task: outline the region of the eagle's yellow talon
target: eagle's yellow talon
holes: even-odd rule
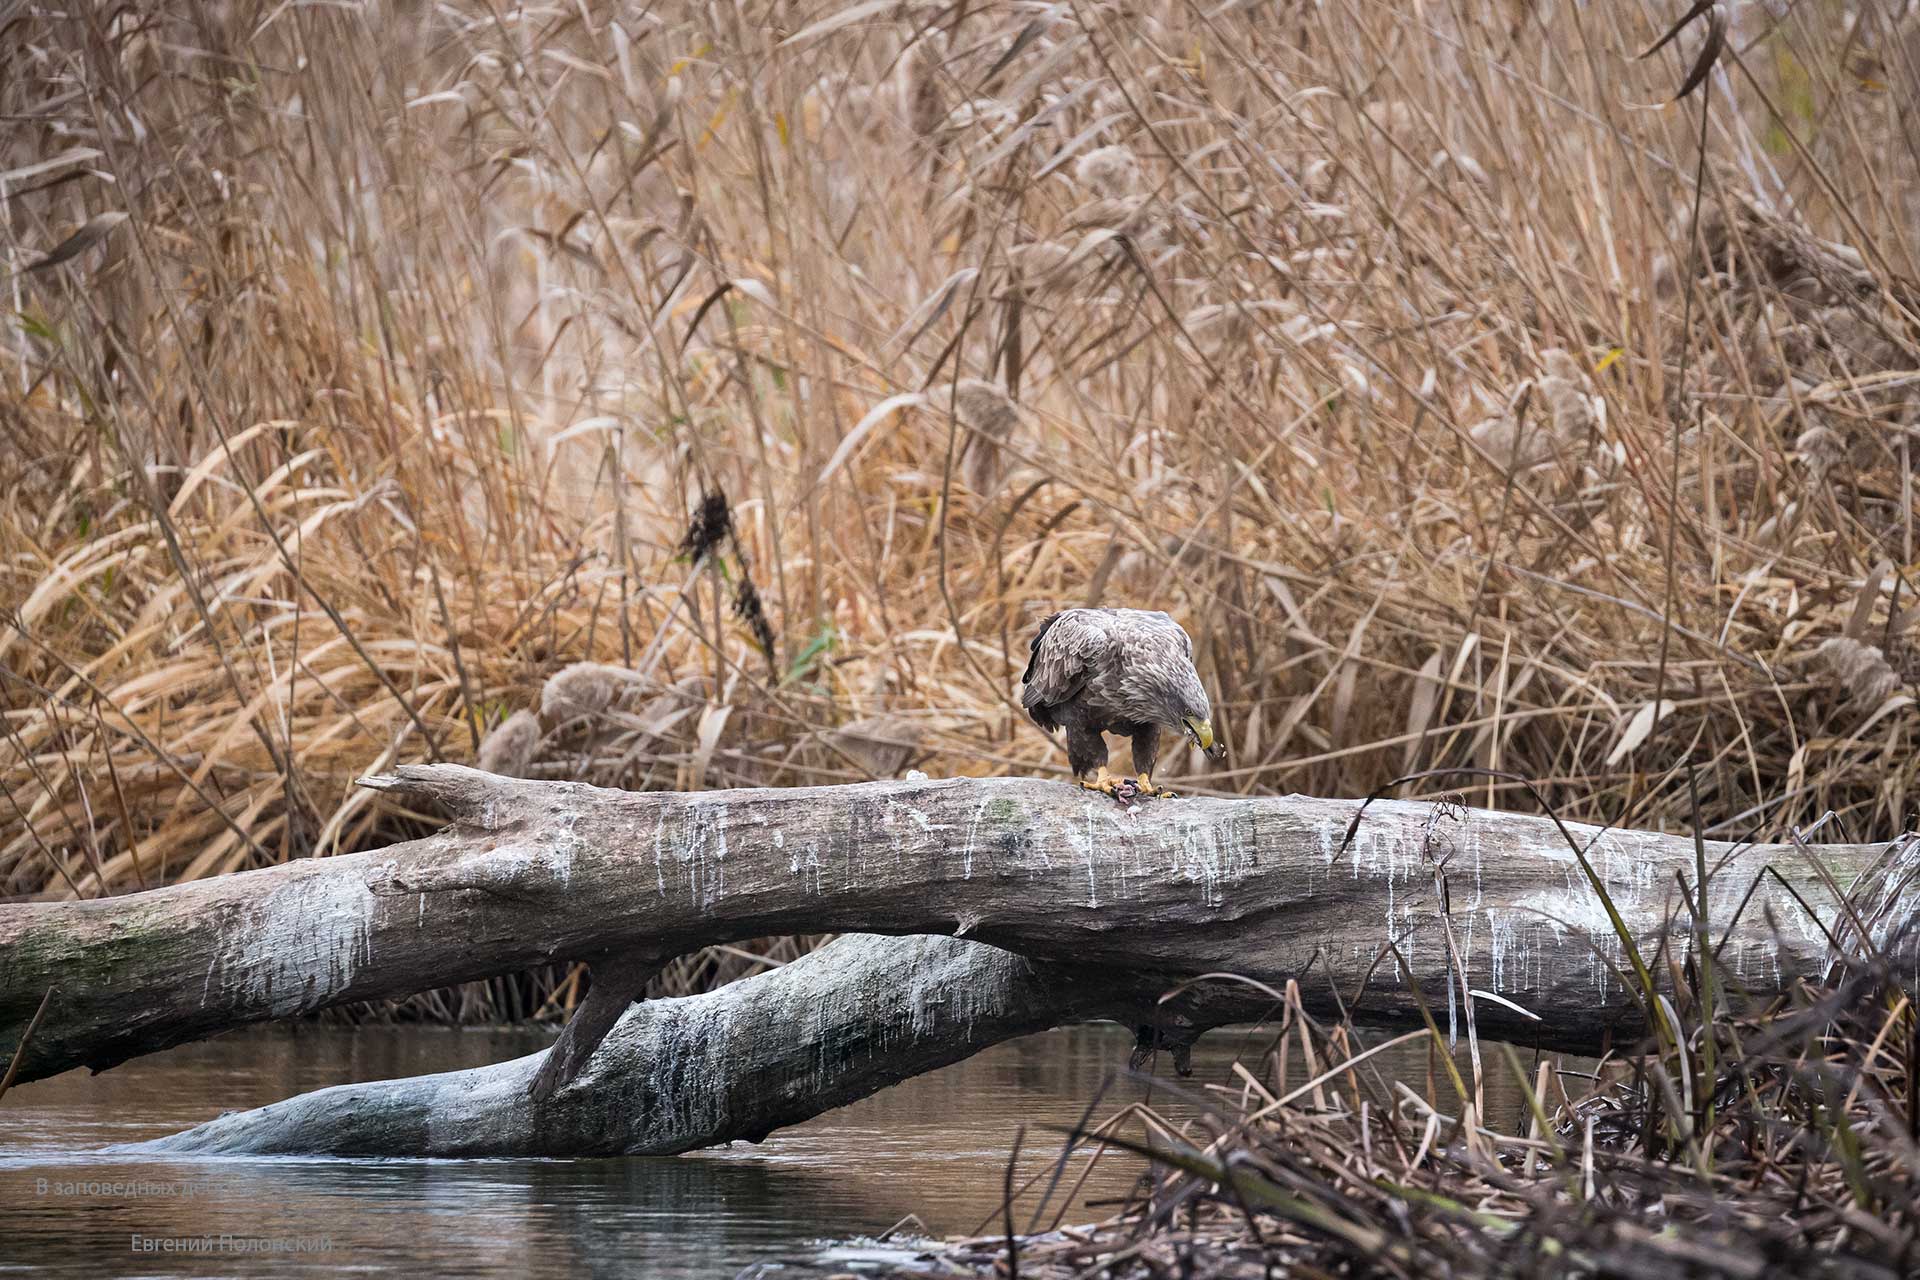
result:
[[[1150,798],[1163,798],[1167,799],[1176,798],[1176,793],[1168,789],[1155,786],[1148,774],[1142,773],[1137,776],[1134,783],[1138,795]]]
[[[1091,780],[1083,778],[1079,779],[1079,784],[1082,788],[1098,792],[1111,797],[1115,794],[1115,789],[1118,784],[1117,780],[1112,777],[1105,768],[1101,768],[1095,778]]]

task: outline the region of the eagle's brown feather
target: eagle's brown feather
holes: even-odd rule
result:
[[[1069,761],[1077,775],[1105,765],[1107,754],[1103,731],[1133,737],[1136,765],[1143,774],[1152,772],[1161,728],[1180,731],[1187,716],[1210,717],[1210,705],[1193,665],[1191,639],[1183,628],[1165,612],[1124,609],[1069,609],[1045,618],[1030,645],[1030,660],[1023,677],[1022,704],[1034,721],[1049,732],[1066,729]]]
[[[1105,628],[1088,618],[1089,610],[1070,610],[1052,615],[1043,621],[1030,646],[1030,660],[1023,678],[1022,704],[1032,717],[1049,732],[1061,725],[1056,712],[1081,694],[1089,680],[1106,662],[1111,642]]]

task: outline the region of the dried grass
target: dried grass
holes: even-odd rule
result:
[[[1914,782],[1913,647],[1916,164],[1897,105],[1916,95],[1913,23],[1869,5],[1849,33],[1797,9],[1776,21],[1751,5],[1714,80],[1702,222],[1689,241],[1694,114],[1630,109],[1668,95],[1690,50],[1630,61],[1674,16],[1653,2],[1553,12],[1336,1],[1288,13],[1170,2],[1096,9],[775,7],[738,20],[704,8],[451,4],[422,7],[39,7],[12,18],[0,78],[8,311],[0,342],[0,897],[87,897],[377,844],[418,829],[352,780],[405,759],[476,759],[488,727],[538,707],[550,723],[528,772],[650,787],[853,781],[897,760],[837,731],[885,717],[916,725],[912,758],[932,774],[1061,770],[1062,760],[1010,702],[1032,622],[1064,603],[1163,605],[1193,630],[1231,760],[1173,759],[1186,791],[1361,793],[1410,767],[1493,766],[1533,776],[1570,817],[1674,826],[1691,764],[1718,832],[1774,834],[1828,811],[1857,839],[1900,829]],[[694,561],[681,542],[705,495],[727,495],[732,539]],[[1474,433],[1532,380],[1526,419],[1543,452]],[[578,662],[620,671],[562,723],[554,683]],[[1839,635],[1878,651],[1871,682],[1810,658]],[[994,388],[1008,408],[948,410],[953,385]],[[1529,803],[1493,782],[1476,801]]]
[[[1212,1086],[1208,1118],[1179,1125],[1138,1104],[1089,1127],[1027,1167],[1005,1219],[1016,1225],[1017,1274],[1033,1280],[1191,1275],[1237,1280],[1276,1275],[1749,1277],[1890,1279],[1911,1273],[1920,1252],[1916,1150],[1903,1113],[1912,1095],[1912,1005],[1889,1007],[1858,977],[1760,1017],[1723,1020],[1723,1069],[1705,1080],[1671,1056],[1609,1056],[1594,1073],[1507,1052],[1495,1062],[1522,1100],[1519,1122],[1492,1127],[1469,1100],[1385,1079],[1366,1053],[1380,1041],[1348,1026],[1315,1026],[1294,1011],[1269,1030],[1274,1046],[1298,1038],[1322,1083],[1311,1089],[1286,1074],[1281,1054],[1243,1066],[1238,1087]],[[1151,1159],[1139,1190],[1103,1221],[1067,1224],[1045,1193],[1075,1184],[1095,1159],[1130,1160],[1130,1152]],[[1013,1275],[1005,1232],[945,1242],[918,1264],[886,1275]]]
[[[1065,1143],[1019,1170],[1016,1140],[996,1234],[947,1242],[898,1275],[1019,1275],[1038,1280],[1090,1277],[1333,1275],[1453,1276],[1836,1277],[1881,1280],[1912,1274],[1920,1249],[1920,1028],[1900,953],[1917,922],[1891,913],[1895,885],[1913,879],[1910,836],[1884,851],[1886,873],[1835,893],[1827,974],[1787,992],[1752,989],[1717,958],[1724,943],[1705,853],[1662,931],[1637,940],[1620,932],[1621,979],[1658,1030],[1643,1043],[1579,1064],[1501,1045],[1484,1058],[1473,1034],[1474,992],[1464,997],[1470,1052],[1457,1056],[1429,1010],[1426,1029],[1387,1039],[1344,1020],[1328,1026],[1305,1013],[1297,982],[1274,994],[1276,1016],[1265,1028],[1235,1032],[1248,1048],[1226,1083],[1206,1084],[1197,1120],[1180,1124],[1139,1103],[1069,1132]],[[1144,1176],[1114,1214],[1093,1224],[1063,1224],[1071,1193],[1101,1160],[1125,1159],[1146,1156]],[[1426,1041],[1427,1083],[1387,1075],[1377,1054]],[[1446,854],[1432,849],[1438,901],[1448,902]]]

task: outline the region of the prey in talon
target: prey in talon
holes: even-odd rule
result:
[[[1210,702],[1194,666],[1191,637],[1166,612],[1107,608],[1066,610],[1046,618],[1030,643],[1030,661],[1023,677],[1022,704],[1034,721],[1048,733],[1064,729],[1070,766],[1080,785],[1126,803],[1148,798],[1172,798],[1174,794],[1152,782],[1162,731],[1181,733],[1213,759],[1226,754],[1212,727]],[[1137,776],[1117,778],[1108,772],[1107,732],[1130,738]]]

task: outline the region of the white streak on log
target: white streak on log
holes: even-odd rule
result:
[[[361,964],[371,959],[375,898],[364,883],[344,877],[309,875],[273,889],[222,930],[222,951],[208,971],[232,976],[244,1001],[263,1006],[278,1018],[331,1002],[350,986]]]

